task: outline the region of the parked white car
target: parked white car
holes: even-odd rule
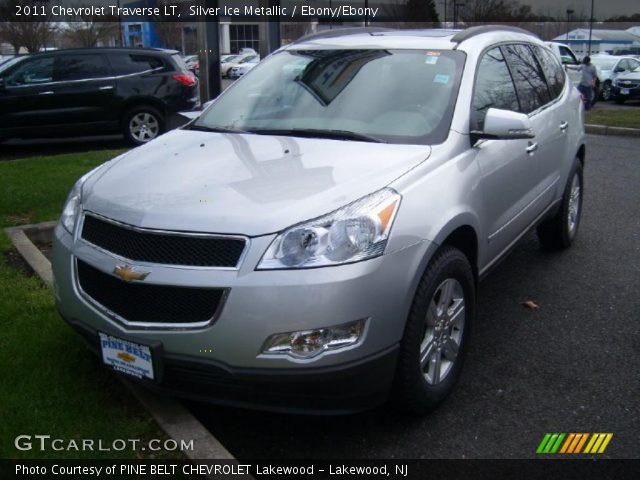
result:
[[[562,64],[573,85],[576,86],[580,83],[581,75],[575,68],[579,66],[580,62],[577,56],[568,45],[557,42],[546,42],[547,45]]]
[[[591,57],[592,64],[597,68],[599,80],[601,85],[600,94],[601,99],[606,101],[612,99],[613,87],[613,82],[618,75],[622,74],[632,72],[640,67],[640,61],[632,56],[595,55]]]
[[[248,57],[232,68],[229,73],[229,78],[236,79],[242,76],[255,67],[260,61],[260,57],[255,55]]]

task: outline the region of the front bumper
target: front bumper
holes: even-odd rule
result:
[[[156,265],[146,282],[168,285],[228,288],[229,293],[215,323],[196,329],[146,329],[124,325],[87,301],[79,292],[74,265],[77,258],[108,274],[123,261],[70,235],[59,225],[55,230],[52,263],[54,273],[56,302],[63,318],[99,352],[97,331],[153,347],[159,362],[156,382],[143,381],[149,387],[183,397],[220,403],[278,410],[348,412],[370,407],[385,402],[394,375],[397,351],[417,281],[416,268],[435,246],[427,242],[418,242],[404,249],[367,261],[337,267],[280,271],[256,271],[255,267],[274,235],[252,238],[248,252],[239,270],[192,269]],[[311,360],[260,354],[265,338],[275,333],[321,328],[345,323],[362,318],[368,319],[364,335],[359,344],[340,350],[328,351]]]
[[[156,361],[157,381],[130,379],[137,383],[156,392],[186,399],[221,405],[288,413],[331,414],[349,414],[372,408],[386,402],[395,372],[398,346],[393,346],[374,356],[346,364],[329,367],[297,369],[256,369],[234,368],[219,362],[163,352],[160,344],[152,345]],[[83,337],[89,347],[96,355],[100,356],[98,332],[78,321],[64,318],[68,324]],[[148,342],[148,340],[128,335],[124,339],[136,342]],[[123,337],[119,332],[107,331],[107,333]]]
[[[612,88],[612,94],[615,99],[636,99],[640,98],[640,86],[636,87],[615,86],[615,84]],[[626,91],[628,93],[623,94],[622,91]]]

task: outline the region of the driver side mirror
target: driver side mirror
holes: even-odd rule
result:
[[[502,109],[488,108],[484,121],[484,129],[480,132],[470,132],[478,139],[495,139],[500,140],[529,139],[535,137],[529,117],[525,114]]]
[[[0,91],[5,89],[5,79],[2,77],[0,77]]]
[[[625,69],[621,67],[617,67],[614,69],[614,73],[620,73],[625,71]]]

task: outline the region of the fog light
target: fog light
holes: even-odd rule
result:
[[[365,318],[341,325],[317,329],[276,334],[269,337],[265,342],[262,349],[262,354],[275,355],[288,355],[292,357],[306,359],[314,357],[327,350],[336,350],[357,344],[362,336],[366,322]]]

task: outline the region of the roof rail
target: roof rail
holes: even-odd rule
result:
[[[505,25],[482,25],[468,28],[459,32],[452,37],[451,41],[455,43],[460,43],[473,37],[482,34],[492,32],[506,31],[525,34],[539,38],[535,34],[522,28]]]
[[[304,36],[293,42],[295,44],[317,39],[332,38],[348,35],[365,34],[365,33],[372,34],[391,31],[391,29],[379,27],[351,27],[349,28],[341,28],[312,33]]]

